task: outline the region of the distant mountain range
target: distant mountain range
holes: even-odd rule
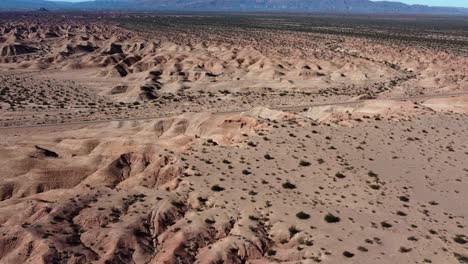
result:
[[[434,7],[422,5],[409,5],[404,3],[383,1],[375,2],[367,0],[100,0],[76,3],[64,2],[54,2],[43,0],[0,0],[0,9],[31,9],[46,8],[51,10],[60,9],[102,10],[167,11],[197,11],[235,11],[254,12],[258,11],[287,12],[302,12],[335,13],[367,14],[380,13],[415,14],[435,14],[458,15],[468,15],[468,8],[440,7]]]

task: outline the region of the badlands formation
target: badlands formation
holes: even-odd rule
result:
[[[0,15],[0,250],[0,263],[390,263],[468,263],[468,79],[467,20],[419,18],[405,25],[417,25],[416,29],[396,29],[381,19],[356,17],[343,21],[335,17],[243,15],[69,14],[20,13]]]

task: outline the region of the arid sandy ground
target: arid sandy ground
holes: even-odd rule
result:
[[[0,222],[0,263],[456,263],[468,263],[468,83],[467,20],[460,18],[338,18],[334,17],[243,15],[67,14],[19,13],[0,16]],[[395,26],[408,25],[405,30]]]

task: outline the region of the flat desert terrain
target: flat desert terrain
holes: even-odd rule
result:
[[[454,17],[394,16],[352,16],[189,13],[87,13],[18,12],[0,14],[0,263],[345,263],[424,263],[447,264],[468,263],[468,18]]]

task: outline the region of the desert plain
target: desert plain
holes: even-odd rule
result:
[[[289,14],[145,13],[98,12],[94,13],[14,12],[0,15],[0,263],[438,263],[468,263],[468,19],[461,17],[396,16],[349,16]]]

